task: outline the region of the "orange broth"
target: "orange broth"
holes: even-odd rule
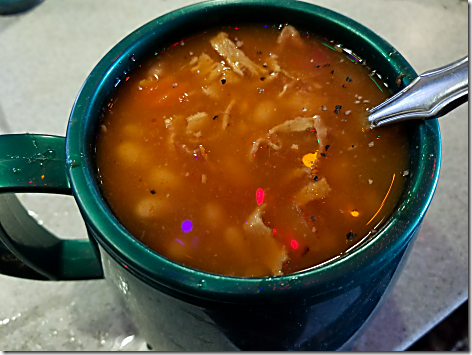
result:
[[[163,256],[190,267],[220,274],[251,277],[287,274],[308,268],[338,256],[368,236],[393,210],[403,190],[409,166],[408,142],[402,126],[371,130],[366,123],[366,111],[386,99],[390,94],[379,79],[369,76],[369,70],[327,39],[286,26],[245,25],[210,30],[161,50],[120,85],[103,120],[97,140],[96,157],[103,194],[120,222],[139,240]]]

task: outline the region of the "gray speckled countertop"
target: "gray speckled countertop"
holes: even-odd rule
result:
[[[70,1],[47,0],[29,12],[16,16],[0,17],[0,129],[5,130],[5,121],[9,131],[64,135],[70,110],[83,81],[98,61],[116,42],[141,25],[168,11],[196,1],[184,0],[92,0]],[[468,103],[440,119],[443,148],[442,168],[438,188],[406,267],[386,301],[364,330],[354,350],[404,350],[468,298]],[[42,282],[0,276],[0,350],[146,350],[145,345],[122,310],[116,304],[104,281]],[[379,34],[399,50],[419,73],[450,63],[468,53],[468,2],[458,0],[318,0],[313,2],[344,14],[362,23]],[[72,197],[20,195],[20,199],[42,225],[65,238],[86,236]],[[162,344],[158,350],[168,349],[167,344]]]

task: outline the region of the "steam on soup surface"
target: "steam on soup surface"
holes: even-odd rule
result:
[[[244,25],[210,30],[165,48],[158,48],[154,57],[146,62],[120,85],[103,120],[97,142],[97,163],[104,195],[120,222],[138,239],[160,254],[185,265],[214,273],[250,277],[286,274],[307,268],[333,258],[359,242],[392,211],[403,189],[408,168],[408,144],[401,126],[371,130],[365,124],[366,110],[384,100],[389,95],[381,82],[370,77],[367,69],[326,39],[285,26]]]

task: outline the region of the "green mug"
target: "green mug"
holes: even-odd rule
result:
[[[44,0],[0,0],[0,15],[15,15],[20,13],[25,12],[33,8]]]
[[[362,326],[379,306],[398,276],[410,251],[438,181],[441,153],[439,126],[437,120],[407,123],[410,143],[410,177],[396,209],[378,232],[342,256],[313,268],[285,276],[261,278],[243,278],[218,275],[186,267],[157,254],[130,235],[111,212],[100,191],[94,158],[94,147],[102,110],[123,78],[139,65],[139,61],[155,48],[174,42],[190,32],[224,24],[247,22],[290,23],[298,27],[329,36],[346,45],[384,76],[386,82],[393,92],[398,91],[417,76],[411,66],[391,45],[374,33],[353,20],[324,8],[302,2],[266,0],[214,0],[178,9],[149,22],[126,37],[105,55],[86,80],[72,108],[66,137],[22,134],[0,136],[0,192],[0,239],[9,251],[33,270],[1,264],[0,272],[9,275],[39,279],[62,280],[105,278],[125,305],[140,334],[151,347],[165,339],[167,344],[175,344],[175,350],[211,351],[232,350],[332,350],[349,348]],[[59,240],[33,221],[14,197],[12,192],[44,192],[74,195],[88,230],[89,240]]]

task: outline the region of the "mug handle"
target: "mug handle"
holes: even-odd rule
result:
[[[13,193],[52,193],[68,195],[72,194],[68,176],[66,170],[65,137],[31,134],[8,134],[0,136],[0,252],[4,251],[0,259],[0,273],[11,276],[22,277],[33,279],[68,280],[103,278],[103,272],[99,259],[98,250],[90,239],[59,239],[37,223],[20,203]],[[24,267],[17,267],[22,262],[35,271],[27,272]],[[2,247],[2,243],[15,256],[13,257]]]

